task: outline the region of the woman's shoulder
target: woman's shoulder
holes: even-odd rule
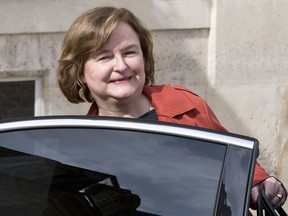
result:
[[[176,93],[182,93],[187,94],[185,93],[191,94],[196,97],[200,97],[199,95],[190,89],[186,87],[181,85],[163,84],[161,85],[157,85],[145,86],[145,91],[154,92],[161,92],[166,93],[166,92],[178,94]]]
[[[175,89],[175,90],[182,91],[192,94],[199,97],[199,95],[190,89],[184,86],[180,85],[171,85],[169,86]]]

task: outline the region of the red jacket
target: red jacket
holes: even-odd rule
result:
[[[143,92],[149,100],[154,108],[160,121],[182,124],[200,127],[222,131],[227,131],[220,123],[215,115],[207,103],[199,96],[188,89],[184,87],[180,86],[162,85],[156,85],[152,86],[144,86]],[[254,177],[253,182],[253,186],[258,183],[270,177],[260,165],[256,162]],[[94,102],[91,106],[89,110],[88,115],[98,115],[98,108],[96,103]]]

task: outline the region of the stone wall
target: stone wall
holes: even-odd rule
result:
[[[259,139],[261,146],[261,154],[259,159],[264,167],[271,173],[275,174],[288,185],[288,173],[285,166],[288,161],[287,150],[288,152],[288,99],[287,95],[288,89],[288,43],[287,39],[288,35],[288,16],[286,12],[288,8],[288,2],[278,0],[273,2],[268,0],[254,1],[245,0],[241,1],[233,0],[227,1],[217,1],[213,8],[214,12],[210,20],[217,20],[216,24],[211,26],[214,37],[208,39],[213,41],[215,47],[213,57],[213,72],[210,86],[211,90],[208,99],[217,114],[227,128],[234,132],[241,133],[253,136]]]
[[[41,81],[41,107],[39,115],[70,114],[86,114],[88,104],[76,105],[70,105],[61,94],[57,86],[55,78],[55,72],[64,34],[75,18],[88,9],[105,4],[130,8],[153,31],[155,43],[156,69],[156,83],[175,83],[185,85],[205,98],[217,115],[224,126],[232,132],[252,136],[260,140],[261,153],[259,160],[264,168],[272,174],[277,176],[288,186],[288,172],[285,165],[288,164],[288,33],[288,2],[284,0],[240,0],[149,0],[145,1],[137,0],[97,0],[52,0],[48,1],[32,0],[0,0],[0,78],[15,77],[38,77]]]

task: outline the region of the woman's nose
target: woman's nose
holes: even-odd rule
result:
[[[120,71],[118,72],[125,71],[127,69],[127,65],[124,58],[121,56],[116,56],[114,60],[115,60],[114,63],[115,61],[114,66],[114,71]]]

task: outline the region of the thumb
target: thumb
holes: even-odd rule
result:
[[[259,192],[261,187],[259,186],[261,185],[256,185],[252,188],[251,193],[251,200],[250,205],[252,209],[256,209],[257,197],[258,199]]]

